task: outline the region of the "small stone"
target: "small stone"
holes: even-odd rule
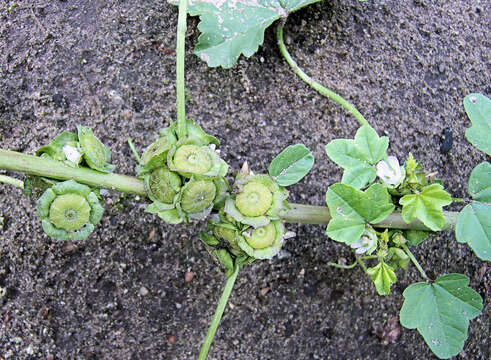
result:
[[[188,271],[187,273],[186,271],[185,278],[185,283],[187,283],[191,282],[194,277],[194,274],[193,273]]]
[[[269,287],[265,287],[266,288],[262,288],[260,291],[260,295],[265,296],[263,295],[267,295],[265,294],[268,293],[270,289]]]
[[[167,340],[168,340],[168,341],[170,344],[174,344],[176,339],[174,335],[170,335]]]
[[[139,291],[139,295],[141,296],[145,296],[149,294],[149,291],[146,287],[142,286]]]
[[[182,304],[178,303],[175,304],[175,305],[177,309],[181,309],[182,308]]]
[[[131,110],[127,109],[123,110],[121,114],[124,119],[127,120],[131,120],[133,116],[133,114]]]

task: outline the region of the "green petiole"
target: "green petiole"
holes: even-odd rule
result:
[[[286,48],[283,38],[283,29],[285,22],[283,21],[279,23],[277,30],[277,42],[282,55],[295,73],[305,82],[314,89],[324,96],[337,102],[356,118],[360,125],[369,125],[368,121],[364,117],[356,108],[355,106],[333,91],[323,86],[305,73],[293,59]]]

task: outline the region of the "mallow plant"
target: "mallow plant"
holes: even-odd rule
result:
[[[469,199],[456,199],[467,204],[459,213],[442,210],[456,200],[445,189],[442,181],[429,172],[409,153],[403,158],[398,158],[388,152],[389,138],[378,134],[352,104],[306,75],[290,56],[283,42],[283,27],[288,14],[318,0],[270,0],[222,2],[180,0],[177,35],[177,118],[161,130],[140,156],[130,140],[130,146],[138,163],[135,177],[115,174],[109,150],[88,127],[80,125],[74,132],[64,131],[31,155],[0,149],[0,168],[27,174],[23,180],[0,174],[0,181],[24,189],[25,194],[37,199],[37,211],[43,230],[48,236],[61,241],[81,241],[89,237],[103,215],[102,192],[107,190],[140,195],[148,200],[145,211],[160,218],[169,225],[206,221],[206,230],[198,234],[202,244],[223,270],[225,277],[225,286],[197,359],[206,358],[239,272],[249,263],[270,259],[278,254],[286,240],[296,235],[288,230],[288,222],[327,225],[325,237],[350,247],[355,261],[350,265],[334,262],[328,264],[344,270],[360,266],[380,296],[389,295],[398,273],[414,265],[422,278],[405,289],[400,321],[405,328],[417,329],[437,358],[451,358],[463,349],[470,321],[479,315],[483,307],[482,297],[469,286],[469,280],[464,274],[442,274],[434,279],[429,277],[413,254],[413,250],[434,232],[454,229],[458,243],[467,243],[482,261],[491,260],[491,164],[483,162],[472,171],[468,185]],[[344,170],[341,181],[326,187],[326,207],[289,203],[287,187],[300,181],[314,165],[313,153],[302,144],[289,145],[272,160],[265,174],[255,173],[247,162],[230,177],[231,171],[219,151],[219,139],[204,132],[199,123],[185,117],[184,48],[187,14],[201,16],[198,28],[202,33],[194,52],[210,66],[232,67],[241,54],[251,56],[262,42],[265,28],[278,20],[277,37],[281,53],[297,75],[322,94],[338,102],[358,120],[360,126],[352,139],[336,139],[325,145],[326,155]],[[491,155],[491,101],[482,94],[470,94],[464,98],[464,106],[472,125],[466,132],[467,139],[482,152]]]

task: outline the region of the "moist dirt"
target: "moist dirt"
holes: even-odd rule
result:
[[[153,215],[144,213],[145,199],[114,194],[107,196],[103,221],[85,242],[59,243],[45,236],[36,215],[36,203],[11,186],[1,186],[0,278],[0,359],[116,359],[121,360],[196,359],[225,278],[197,239],[205,224],[168,226]],[[487,158],[464,139],[465,128],[471,126],[462,107],[462,98],[473,91],[490,95],[490,2],[482,0],[442,1],[325,0],[291,15],[285,28],[286,45],[301,67],[308,73],[355,104],[379,133],[390,136],[390,153],[404,159],[410,151],[428,170],[436,171],[454,197],[465,197],[467,180],[473,166]],[[130,136],[140,152],[155,139],[159,130],[175,118],[175,55],[177,8],[162,0],[34,0],[4,1],[0,5],[0,147],[30,154],[64,129],[74,131],[77,124],[87,125],[111,149],[118,173],[134,174],[135,162],[126,141]],[[399,329],[397,317],[403,301],[402,290],[422,278],[414,267],[398,274],[390,296],[378,297],[373,285],[360,268],[348,271],[330,267],[326,263],[343,258],[348,264],[354,260],[350,248],[327,239],[324,227],[313,225],[288,225],[298,236],[288,241],[279,257],[249,265],[241,271],[208,359],[267,360],[336,359],[436,359],[416,330]],[[296,77],[278,52],[273,28],[267,30],[263,46],[249,59],[242,57],[232,69],[209,68],[191,52],[198,36],[198,18],[189,18],[186,45],[187,112],[208,132],[220,138],[222,155],[234,170],[247,160],[255,172],[265,172],[270,160],[284,147],[301,141],[314,152],[316,163],[310,175],[290,189],[290,201],[324,206],[327,186],[341,179],[341,170],[325,156],[324,147],[331,139],[354,136],[358,123],[338,105],[316,93]],[[464,273],[485,301],[482,315],[470,322],[469,337],[457,359],[489,359],[490,269],[465,245],[457,243],[453,234],[448,232],[433,236],[414,251],[431,278],[454,272]],[[449,150],[448,139],[450,132],[453,140]]]

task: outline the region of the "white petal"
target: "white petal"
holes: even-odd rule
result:
[[[64,145],[62,149],[67,159],[68,160],[74,163],[78,164],[80,160],[81,156],[81,155],[75,147],[68,145]]]
[[[359,239],[354,243],[349,246],[354,249],[359,248],[361,248],[363,246],[361,238]]]
[[[359,248],[354,252],[357,254],[362,254],[366,252],[367,250],[366,248],[362,247],[363,248]]]

